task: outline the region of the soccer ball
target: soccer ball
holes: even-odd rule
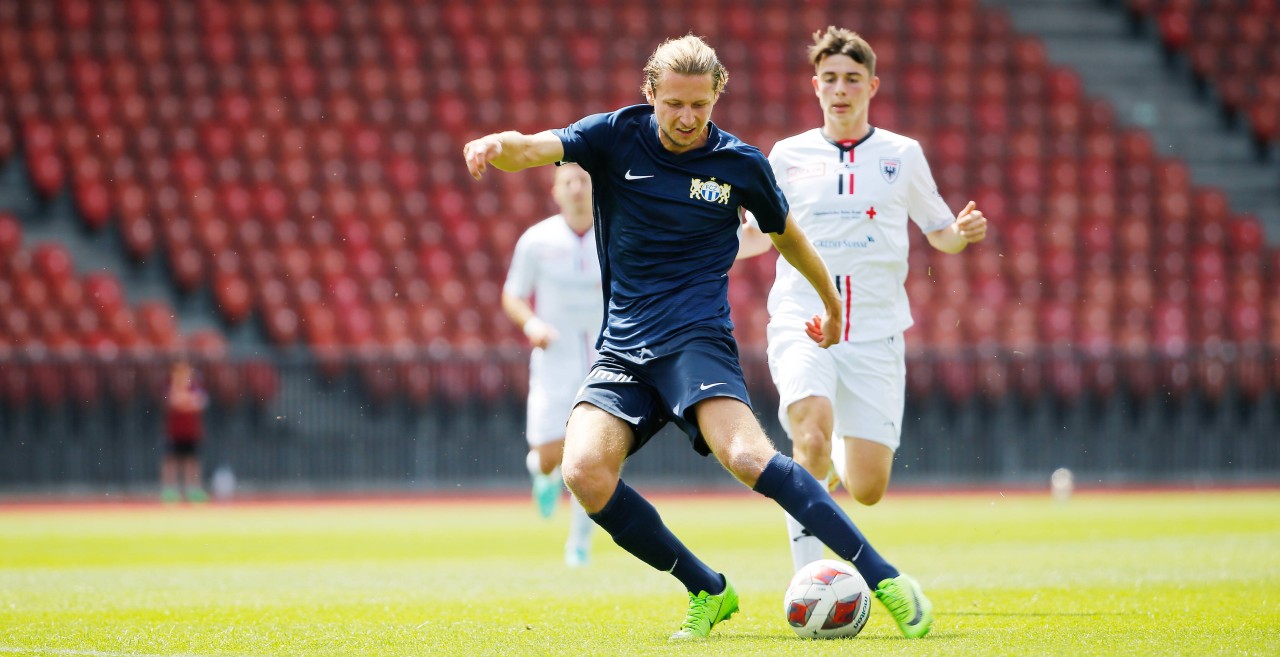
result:
[[[784,609],[788,624],[800,637],[829,639],[853,637],[865,626],[869,616],[871,592],[863,577],[851,566],[843,562],[825,559],[810,563],[796,572],[790,582],[784,598]]]

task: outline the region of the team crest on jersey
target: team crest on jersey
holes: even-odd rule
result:
[[[898,176],[901,166],[901,160],[894,158],[880,158],[880,172],[887,183],[894,183]]]
[[[724,184],[717,183],[714,177],[706,181],[698,178],[691,178],[690,198],[700,198],[708,202],[717,203],[728,205],[731,189],[731,185],[726,183]]]

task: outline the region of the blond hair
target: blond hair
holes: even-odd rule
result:
[[[813,33],[813,44],[809,47],[808,52],[811,63],[816,67],[827,57],[835,55],[845,55],[866,67],[869,75],[874,77],[875,73],[876,55],[868,42],[855,32],[848,29],[829,26],[825,32],[817,31]]]
[[[711,74],[713,93],[718,96],[726,87],[728,80],[728,71],[720,61],[715,51],[698,36],[690,34],[683,37],[669,39],[658,46],[649,59],[643,70],[644,79],[641,91],[648,97],[653,97],[656,93],[657,80],[664,71],[687,75],[696,75]]]

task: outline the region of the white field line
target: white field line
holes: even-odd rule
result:
[[[0,646],[0,653],[19,655],[58,655],[92,657],[206,657],[206,656],[187,654],[165,655],[129,652],[104,651],[46,648],[24,648]]]

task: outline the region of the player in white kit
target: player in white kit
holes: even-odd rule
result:
[[[778,260],[775,282],[769,296],[768,360],[780,398],[779,419],[793,441],[793,459],[834,488],[837,477],[861,504],[878,503],[888,486],[894,453],[899,445],[905,393],[905,354],[902,333],[913,324],[905,288],[909,248],[908,221],[914,222],[936,250],[955,254],[986,236],[986,220],[972,201],[954,218],[939,193],[918,141],[870,125],[867,110],[879,86],[873,49],[853,31],[832,27],[816,33],[809,53],[816,72],[811,82],[824,114],[823,126],[777,142],[768,158],[796,219],[825,261],[844,300],[846,321],[841,343],[821,350],[801,326],[803,321],[821,313],[822,305],[809,284],[783,259]],[[788,515],[787,523],[795,569],[822,557],[822,545]],[[740,257],[749,257],[767,251],[770,241],[749,223],[744,229]]]
[[[600,269],[594,237],[590,176],[576,164],[566,164],[557,168],[552,193],[562,212],[530,227],[518,240],[502,294],[503,310],[524,332],[534,348],[531,356],[526,436],[530,449],[525,461],[533,481],[533,497],[542,516],[550,517],[561,495],[562,485],[559,467],[563,455],[565,428],[577,390],[596,359],[595,343],[604,317]],[[566,563],[575,567],[588,561],[593,523],[576,501],[571,501],[571,527],[565,550]]]

